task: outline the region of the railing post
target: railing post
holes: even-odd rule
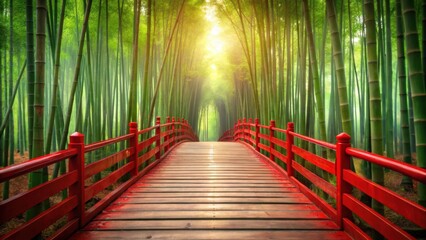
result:
[[[247,119],[245,118],[243,118],[243,124],[242,122],[243,126],[242,124],[243,128],[243,141],[246,142],[247,142],[247,135],[246,131],[247,125]]]
[[[129,140],[130,145],[129,143],[130,148],[134,149],[134,150],[133,154],[129,156],[129,160],[132,162],[134,162],[134,167],[132,171],[131,170],[131,175],[132,177],[137,176],[138,172],[138,166],[137,162],[138,156],[138,126],[136,122],[130,122],[129,125],[129,132],[130,134],[134,134]]]
[[[183,134],[184,138],[187,138],[186,125],[185,120],[186,119],[182,118],[182,136]]]
[[[237,125],[237,140],[239,140],[241,136],[240,130],[241,120],[238,120]]]
[[[167,142],[169,140],[170,136],[168,134],[165,136],[164,141],[165,142]],[[167,152],[169,149],[169,143],[165,145],[165,147],[164,151]],[[167,133],[168,133],[171,128],[169,125],[167,125],[166,130]],[[166,119],[166,123],[169,124],[170,122],[170,117],[167,117]]]
[[[238,132],[238,125],[236,122],[234,125],[234,131],[232,135],[235,142],[236,141],[238,140],[238,134],[237,136]]]
[[[78,174],[78,178],[77,182],[70,186],[69,191],[70,196],[77,196],[78,201],[78,205],[75,209],[75,215],[69,217],[71,218],[75,216],[75,217],[79,218],[79,226],[82,227],[84,223],[85,209],[84,181],[85,171],[84,173],[85,167],[85,158],[84,156],[85,152],[84,147],[85,149],[84,142],[84,135],[80,133],[76,132],[70,135],[70,142],[67,149],[76,149],[78,154],[69,159],[68,163],[69,171],[73,171],[76,170]]]
[[[286,140],[287,144],[286,148],[287,154],[287,164],[286,162],[287,167],[287,171],[288,177],[290,177],[294,175],[294,171],[292,165],[292,163],[294,159],[294,154],[292,151],[292,147],[294,143],[294,136],[290,133],[294,131],[294,124],[293,122],[289,122],[287,125]]]
[[[252,118],[249,118],[248,121],[248,142],[250,145],[254,145],[252,143],[251,126],[251,125],[253,122]]]
[[[172,117],[172,139],[171,146],[174,146],[175,144],[176,137],[175,126],[175,117]]]
[[[269,131],[269,148],[270,146],[269,153],[269,158],[271,161],[275,161],[275,158],[272,152],[272,150],[275,150],[275,146],[273,142],[272,141],[273,137],[274,139],[274,132],[273,128],[275,128],[275,120],[271,120],[270,122]]]
[[[155,132],[157,137],[156,142],[156,147],[158,147],[158,152],[156,154],[156,158],[157,160],[161,158],[161,127],[160,125],[161,121],[160,117],[157,117],[156,120],[156,125]]]
[[[336,148],[336,192],[337,190],[336,197],[337,221],[338,226],[343,230],[343,219],[346,218],[351,219],[352,217],[351,211],[343,205],[343,194],[351,194],[352,186],[345,181],[344,182],[343,176],[344,170],[350,169],[350,160],[351,160],[350,156],[346,153],[346,149],[351,146],[350,142],[351,138],[348,134],[342,133],[336,136],[337,141]]]
[[[177,136],[179,137],[177,141],[178,142],[180,142],[180,136],[182,135],[181,128],[182,130],[181,119],[179,118],[177,118]]]
[[[260,140],[259,133],[260,133],[259,120],[257,117],[255,120],[255,147],[256,151],[260,152],[260,149],[259,144]]]

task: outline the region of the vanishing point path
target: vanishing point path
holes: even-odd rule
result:
[[[178,146],[158,165],[131,187],[85,227],[75,234],[71,239],[240,239],[350,239],[346,233],[339,230],[338,226],[303,194],[299,190],[286,176],[272,166],[261,156],[255,153],[242,143],[230,142],[187,142]]]

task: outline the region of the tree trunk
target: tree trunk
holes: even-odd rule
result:
[[[26,50],[28,66],[27,69],[27,90],[28,102],[27,106],[28,116],[28,144],[29,156],[32,157],[33,135],[34,111],[34,88],[35,70],[34,63],[35,65],[34,52],[34,37],[33,14],[33,1],[26,1]]]
[[[380,84],[378,74],[376,43],[376,32],[374,6],[373,0],[365,0],[364,5],[365,18],[364,22],[366,29],[367,52],[369,91],[370,115],[371,136],[372,152],[378,154],[383,155],[383,149],[382,120],[381,109]],[[384,175],[383,168],[372,163],[372,180],[376,183],[383,185],[384,183]],[[384,213],[383,205],[378,202],[373,200],[372,205],[373,209],[382,214]]]
[[[416,18],[416,13],[413,0],[405,0],[401,2],[404,24],[406,49],[407,49],[408,70],[411,87],[412,99],[413,103],[414,123],[416,142],[417,165],[422,168],[426,168],[426,109],[423,104],[426,102],[426,89],[425,82],[423,78],[423,73],[421,59],[421,51],[419,47],[419,43]],[[426,185],[419,183],[418,188],[419,204],[426,207]]]
[[[398,64],[399,93],[400,97],[401,127],[402,131],[403,153],[403,161],[407,163],[412,164],[410,148],[409,118],[408,114],[407,99],[408,99],[407,94],[406,71],[405,60],[404,37],[404,33],[403,24],[401,13],[401,0],[396,0],[396,8],[397,30],[397,42]],[[401,184],[406,190],[410,190],[413,188],[413,184],[411,178],[404,176],[402,180]]]
[[[51,109],[49,115],[48,128],[47,132],[46,141],[45,153],[49,153],[51,150],[53,132],[54,122],[56,112],[57,104],[57,97],[58,93],[57,91],[58,87],[59,75],[60,62],[61,52],[62,38],[63,26],[65,15],[66,0],[62,0],[62,5],[61,16],[58,29],[55,47],[55,54],[54,73],[53,86],[51,100]]]
[[[308,5],[307,0],[303,0],[304,14],[305,16],[306,28],[308,36],[311,63],[310,67],[312,70],[315,97],[318,116],[318,120],[320,135],[320,140],[327,141],[326,131],[325,118],[325,113],[323,95],[321,91],[321,85],[319,75],[318,64],[316,54],[316,50],[314,38],[312,30],[311,23],[310,14]]]
[[[337,24],[334,2],[334,0],[326,0],[327,7],[328,21],[333,49],[335,68],[336,75],[338,88],[338,93],[340,101],[341,119],[343,131],[349,134],[352,134],[351,123],[349,112],[348,97],[346,83],[344,62],[343,58],[341,42],[340,35]]]
[[[44,152],[44,126],[43,122],[44,106],[45,63],[46,62],[45,49],[46,30],[47,8],[46,0],[37,0],[36,7],[37,11],[36,30],[37,37],[36,40],[35,66],[36,70],[34,92],[34,114],[33,137],[33,157],[43,156]],[[42,183],[43,183],[43,175],[47,173],[47,169],[41,169],[29,174],[29,188],[32,188]],[[28,211],[27,220],[32,218],[42,211],[42,205],[39,204]]]
[[[74,73],[71,91],[70,93],[70,97],[68,101],[68,105],[66,117],[64,126],[61,138],[60,146],[60,149],[65,149],[66,143],[67,143],[69,127],[71,119],[71,115],[73,107],[73,104],[78,83],[79,76],[83,50],[84,42],[85,37],[92,4],[92,0],[89,0],[86,7],[83,25],[79,41],[79,45],[77,61],[75,68]]]
[[[137,121],[137,80],[138,70],[137,72],[138,66],[138,54],[139,30],[140,16],[141,0],[136,0],[138,1],[134,1],[134,18],[133,41],[133,47],[132,64],[131,68],[130,87],[130,91],[128,107],[128,122]]]

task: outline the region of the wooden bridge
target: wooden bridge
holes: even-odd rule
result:
[[[65,160],[68,165],[67,172],[58,177],[27,191],[0,202],[0,223],[5,224],[10,220],[21,216],[28,210],[66,189],[67,196],[56,202],[33,218],[0,237],[2,239],[29,239],[40,234],[44,229],[58,222],[51,239],[106,239],[132,238],[143,239],[307,239],[371,239],[355,222],[354,214],[387,239],[415,239],[412,235],[376,212],[353,195],[352,188],[357,188],[415,224],[421,229],[426,229],[426,208],[401,197],[388,189],[359,176],[350,169],[350,160],[354,157],[377,164],[410,177],[426,184],[426,170],[350,147],[350,136],[344,133],[337,136],[337,144],[327,143],[295,133],[293,124],[289,123],[286,129],[277,128],[272,120],[270,125],[240,121],[220,138],[221,142],[199,142],[186,121],[167,120],[163,125],[158,117],[156,125],[139,131],[135,123],[130,123],[129,134],[89,145],[84,145],[84,135],[77,133],[71,135],[69,149],[30,160],[24,163],[0,169],[0,183]],[[335,162],[330,161],[301,147],[302,142],[314,144],[335,154]],[[329,182],[302,165],[302,161],[310,162],[327,174]],[[109,152],[96,161],[92,160],[94,151]],[[119,148],[120,143],[128,144]],[[322,191],[313,191],[314,187]]]

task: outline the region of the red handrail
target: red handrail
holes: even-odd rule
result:
[[[29,190],[11,197],[0,202],[0,225],[16,217],[52,196],[63,190],[68,190],[69,196],[50,208],[38,213],[34,218],[1,236],[0,239],[28,239],[32,238],[64,216],[68,216],[67,223],[50,237],[56,239],[66,238],[89,221],[107,206],[132,184],[154,167],[171,148],[184,141],[198,141],[197,137],[185,119],[174,120],[161,124],[158,117],[155,125],[138,131],[136,123],[129,123],[129,134],[87,145],[84,144],[84,135],[76,132],[70,136],[70,143],[68,149],[35,158],[25,162],[0,169],[0,183],[13,179],[67,159],[69,164],[67,172],[58,177]],[[128,141],[128,147],[111,154],[91,163],[85,163],[85,153],[115,144],[124,141]],[[116,183],[118,179],[122,179],[119,186],[94,205],[89,207],[86,203],[101,191]],[[99,181],[91,183],[85,180],[110,168],[110,172]],[[152,159],[146,167],[141,169],[142,163]],[[147,133],[153,133],[155,129],[155,134],[152,138]],[[128,172],[131,177],[124,178]]]
[[[336,144],[326,142],[306,136],[294,132],[294,123],[287,123],[287,129],[282,129],[275,126],[275,122],[271,121],[269,126],[259,124],[258,118],[254,123],[248,123],[244,120],[238,120],[234,127],[226,131],[219,140],[230,140],[243,142],[261,154],[266,155],[273,165],[284,173],[299,187],[302,192],[327,214],[344,230],[357,239],[370,239],[370,237],[357,226],[352,219],[352,214],[354,213],[387,238],[400,239],[413,239],[411,235],[357,199],[352,196],[352,188],[356,188],[417,225],[424,230],[426,229],[426,208],[420,205],[402,197],[388,189],[358,175],[350,169],[350,162],[352,158],[356,158],[373,163],[400,173],[420,182],[426,184],[426,170],[400,161],[375,154],[351,147],[349,135],[345,133],[339,134],[336,138]],[[294,137],[299,139],[337,152],[335,162],[329,160],[294,145]],[[312,163],[336,177],[336,182],[335,186],[315,175],[294,160],[294,154]],[[336,199],[336,207],[332,206],[294,176],[294,171],[296,171],[331,196]],[[277,159],[286,164],[285,172],[273,161]],[[285,139],[280,139],[275,136],[275,132],[285,133]],[[260,129],[269,129],[269,134],[260,133]],[[275,149],[277,144],[285,151]]]

